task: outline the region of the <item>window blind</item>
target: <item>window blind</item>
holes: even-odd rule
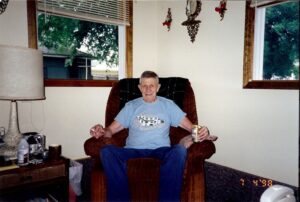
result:
[[[127,0],[37,0],[37,6],[38,10],[55,15],[74,18],[101,23],[117,25],[129,25],[129,5]]]
[[[275,6],[273,5],[284,3],[289,1],[293,1],[291,0],[251,0],[250,8],[251,7],[257,7],[257,8],[262,7]]]

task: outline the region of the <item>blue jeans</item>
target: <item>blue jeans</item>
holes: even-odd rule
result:
[[[155,149],[140,149],[122,148],[111,145],[107,145],[101,149],[100,156],[103,166],[107,181],[107,200],[111,202],[120,201],[130,201],[130,197],[128,180],[127,175],[127,160],[134,158],[140,158],[147,157],[156,158],[161,161],[160,172],[159,197],[159,201],[170,202],[180,201],[180,196],[183,178],[183,174],[187,152],[186,148],[181,145],[176,145],[169,147],[163,147]]]

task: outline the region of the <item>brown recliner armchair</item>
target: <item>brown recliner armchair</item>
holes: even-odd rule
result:
[[[205,188],[204,161],[212,156],[215,152],[215,147],[213,142],[207,140],[200,143],[194,143],[188,150],[188,152],[181,196],[181,201],[196,202],[205,201]],[[146,158],[130,159],[127,163],[129,183],[132,201],[157,201],[158,196],[159,178],[159,172],[160,162],[156,159]],[[96,139],[92,137],[86,140],[84,144],[85,153],[91,157],[93,161],[93,167],[91,175],[91,201],[98,202],[106,201],[106,186],[105,177],[99,156],[101,147],[107,144],[114,144],[121,147],[125,146],[125,142],[128,132],[125,128],[111,138],[102,138]],[[187,113],[187,117],[194,123],[198,123],[194,93],[192,88],[188,79],[176,77],[171,77],[167,78],[160,78],[161,87],[157,95],[166,97],[173,100],[183,111]],[[112,88],[107,103],[105,121],[105,126],[108,126],[113,121],[117,114],[127,101],[134,99],[142,96],[138,88],[139,79],[135,78],[128,79],[123,79],[116,83]],[[181,138],[189,134],[188,132],[180,128],[171,127],[170,132],[171,144],[177,144]]]

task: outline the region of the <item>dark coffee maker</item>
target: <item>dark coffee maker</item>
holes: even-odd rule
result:
[[[45,136],[40,134],[36,132],[26,132],[28,133],[23,133],[23,135],[27,141],[29,145],[29,161],[32,163],[39,163],[43,161],[43,154],[45,150],[45,146],[46,138]]]

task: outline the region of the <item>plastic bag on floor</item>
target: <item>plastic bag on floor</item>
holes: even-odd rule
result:
[[[82,194],[81,185],[82,174],[83,166],[79,162],[72,160],[70,160],[69,175],[69,182],[75,194],[78,196]]]

